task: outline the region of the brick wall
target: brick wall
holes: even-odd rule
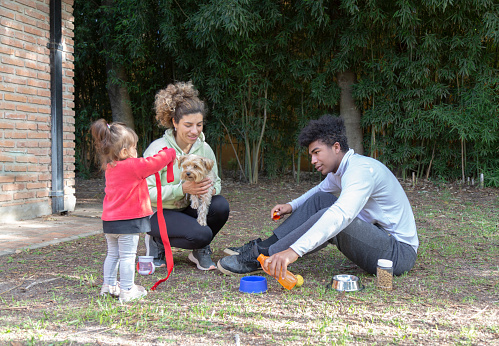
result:
[[[50,51],[48,45],[50,38],[50,0],[0,0],[0,197],[0,223],[52,214],[51,189],[51,106],[50,73]],[[70,211],[74,210],[75,202],[74,190],[75,180],[74,106],[73,55],[73,0],[62,0],[62,21],[63,111],[64,207]]]

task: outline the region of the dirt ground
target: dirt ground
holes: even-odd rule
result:
[[[0,316],[13,313],[28,320],[33,313],[38,314],[59,304],[62,295],[76,305],[88,300],[88,291],[68,288],[80,284],[97,291],[102,279],[101,269],[106,250],[106,242],[104,236],[94,236],[0,258],[2,282],[11,284],[8,290],[0,287],[2,303]],[[298,186],[290,177],[272,180],[262,179],[256,186],[229,179],[224,180],[222,194],[229,200],[231,211],[229,221],[212,244],[215,261],[223,256],[225,246],[240,245],[259,236],[269,236],[276,224],[270,218],[270,210],[275,204],[287,202],[297,197],[319,182],[320,176],[312,175],[304,178]],[[443,186],[427,182],[419,182],[415,187],[408,181],[402,183],[415,212],[418,228],[422,230],[437,230],[430,233],[421,232],[420,241],[435,244],[439,237],[448,241],[448,235],[455,233],[453,222],[459,223],[466,222],[460,212],[463,207],[472,205],[484,210],[491,219],[496,219],[499,206],[499,193],[497,189],[483,189],[455,184]],[[431,279],[430,275],[441,273],[446,282],[437,288],[442,299],[447,299],[457,306],[467,299],[468,293],[459,288],[470,286],[469,278],[488,277],[489,281],[473,294],[478,309],[489,309],[497,306],[499,299],[497,292],[499,278],[494,271],[476,273],[477,262],[485,269],[498,265],[496,236],[491,243],[485,235],[482,241],[473,240],[470,250],[478,255],[465,256],[470,262],[461,263],[458,270],[448,271],[446,263],[463,259],[463,253],[444,254],[443,247],[435,246],[427,247],[407,281]],[[76,179],[77,210],[89,210],[89,217],[95,217],[102,204],[104,179],[99,178],[87,180]],[[333,258],[332,267],[339,272],[362,276],[365,285],[373,284],[374,278],[367,276],[352,263],[339,256]],[[190,275],[201,278],[205,273],[195,270],[187,258],[188,251],[175,249],[174,255],[177,274],[186,271]],[[293,268],[302,273],[314,272],[317,260],[327,261],[331,258],[321,250],[315,258],[303,261]],[[318,275],[316,285],[326,285],[330,279],[330,269]],[[469,240],[466,235],[456,233],[455,242],[463,248]],[[416,285],[410,284],[407,292],[397,292],[402,295],[413,296]],[[145,253],[144,244],[141,240],[138,253]],[[170,279],[174,283],[182,275],[178,274]],[[61,324],[60,334],[68,328]],[[446,261],[430,261],[429,258],[442,259]],[[420,217],[429,213],[432,217]],[[432,266],[431,271],[425,270]],[[499,338],[497,332],[495,340]]]

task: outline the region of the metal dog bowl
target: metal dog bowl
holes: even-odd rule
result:
[[[360,282],[359,278],[357,276],[344,274],[339,274],[341,275],[336,275],[332,278],[331,282],[328,286],[328,288],[334,289],[338,291],[350,292],[361,291],[364,287]]]

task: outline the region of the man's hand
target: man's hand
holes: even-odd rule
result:
[[[281,252],[275,254],[266,259],[264,263],[264,269],[277,279],[279,278],[279,275],[283,279],[287,270],[287,266],[297,260],[299,256],[293,249],[289,248]]]
[[[191,195],[202,195],[207,193],[210,191],[214,193],[215,189],[213,189],[213,183],[210,178],[206,178],[204,179],[198,183],[191,181],[185,181],[182,185],[182,189],[184,193],[187,193]]]
[[[271,211],[271,217],[272,219],[275,212],[278,215],[282,216],[286,214],[290,214],[292,212],[292,208],[290,204],[279,204],[275,206],[274,206]]]

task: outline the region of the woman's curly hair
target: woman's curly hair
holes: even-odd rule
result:
[[[191,81],[187,82],[176,82],[178,83],[168,85],[167,88],[161,90],[156,94],[155,101],[156,118],[161,127],[172,128],[174,119],[177,124],[181,120],[184,115],[200,113],[205,117],[205,103],[198,98],[199,92],[194,87]]]
[[[307,126],[303,128],[298,138],[299,143],[301,146],[308,147],[313,141],[319,141],[329,146],[333,146],[337,141],[340,145],[342,152],[347,152],[349,148],[347,143],[346,130],[343,119],[339,117],[334,117],[331,115],[327,114],[316,120],[311,120]]]

